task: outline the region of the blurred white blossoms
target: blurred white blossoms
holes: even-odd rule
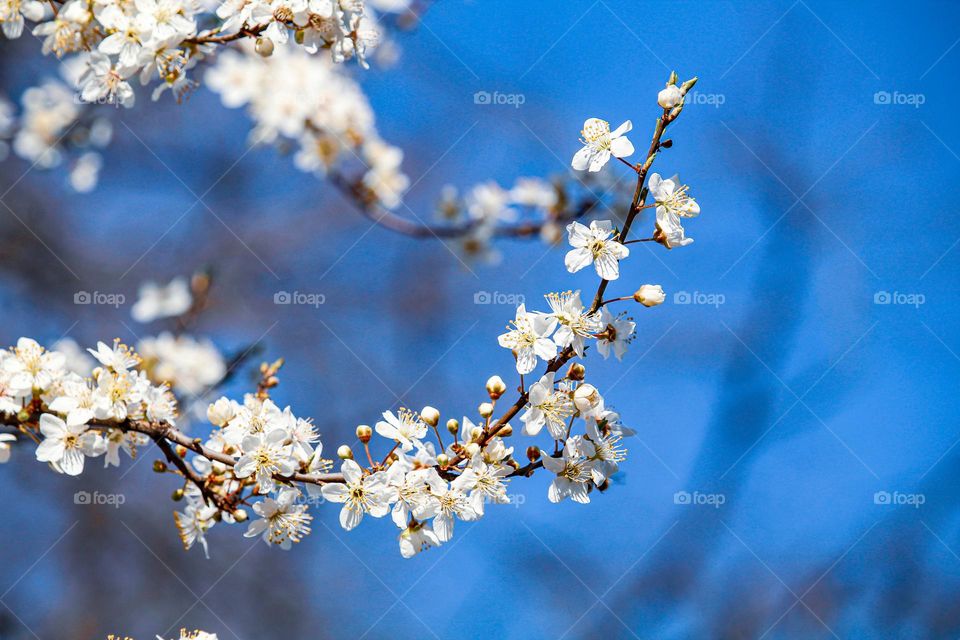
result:
[[[144,369],[154,381],[167,383],[178,392],[192,396],[198,396],[218,382],[226,375],[227,369],[224,359],[214,344],[206,339],[200,339],[184,334],[175,336],[167,331],[156,336],[145,338],[139,342],[137,348],[144,361]]]
[[[611,132],[609,122],[596,118],[591,118],[585,121],[581,134],[581,142],[585,145],[573,156],[572,167],[580,171],[587,169],[591,172],[598,172],[609,160],[611,155],[618,158],[628,157],[634,153],[634,148],[632,144],[624,135],[632,129],[632,124],[629,120],[620,125],[617,129]]]
[[[136,322],[148,323],[158,319],[180,316],[189,310],[193,302],[188,279],[179,276],[165,285],[160,285],[154,282],[146,282],[139,287],[138,299],[131,309],[131,315]]]
[[[589,228],[578,222],[572,222],[567,227],[569,243],[574,248],[566,254],[565,265],[570,273],[575,273],[593,263],[598,276],[606,280],[615,280],[619,278],[619,261],[629,256],[629,248],[612,238],[613,230],[611,221],[595,221],[591,222]]]

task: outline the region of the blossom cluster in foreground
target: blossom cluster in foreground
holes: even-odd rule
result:
[[[623,312],[613,314],[611,305],[634,302],[648,309],[664,302],[661,286],[645,284],[631,294],[605,299],[606,287],[621,276],[619,262],[629,256],[628,243],[653,240],[669,247],[686,244],[678,219],[700,213],[684,185],[647,172],[661,148],[661,135],[683,108],[682,98],[695,79],[678,86],[682,99],[659,117],[650,155],[641,165],[629,165],[637,178],[636,195],[620,229],[610,221],[594,221],[588,228],[575,221],[567,227],[571,246],[564,263],[571,274],[593,264],[600,281],[590,303],[584,303],[580,290],[547,293],[547,311],[528,311],[523,303],[498,343],[511,351],[519,378],[516,399],[506,398],[509,386],[497,374],[486,380],[485,395],[474,411],[444,420],[436,408],[386,410],[373,426],[359,425],[355,432],[363,453],[341,444],[328,459],[315,423],[272,400],[282,360],[261,365],[258,388],[239,399],[221,397],[206,407],[207,433],[188,436],[179,428],[180,403],[168,384],[178,385],[186,395],[193,395],[226,371],[215,365],[217,350],[184,335],[165,334],[141,342],[137,351],[117,340],[88,349],[90,360],[84,371],[83,353],[57,348],[48,351],[31,338],[21,338],[13,348],[0,352],[0,424],[10,430],[0,440],[0,462],[8,460],[12,445],[33,441],[35,457],[57,472],[73,476],[83,473],[88,458],[104,457],[106,465],[119,465],[121,450],[133,457],[152,440],[163,455],[153,469],[178,477],[176,525],[186,549],[198,545],[208,552],[208,533],[215,525],[246,523],[246,534],[287,550],[311,532],[311,503],[338,503],[340,525],[348,532],[369,518],[390,518],[397,529],[400,551],[404,558],[451,540],[457,521],[474,521],[484,516],[488,504],[510,504],[510,482],[543,469],[553,476],[546,494],[550,502],[590,503],[592,495],[606,490],[626,455],[621,439],[632,434],[589,378],[584,363],[592,346],[604,357],[623,357],[634,337],[636,323]],[[188,315],[197,303],[182,282],[144,286],[133,314],[143,321]],[[628,239],[629,229],[646,208],[656,208],[656,221],[650,238]],[[206,289],[204,278],[194,278],[198,293]],[[537,378],[527,378],[543,360],[544,368]],[[515,417],[522,426],[516,433],[510,423]]]

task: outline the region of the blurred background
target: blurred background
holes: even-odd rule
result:
[[[960,636],[960,428],[956,396],[960,356],[955,285],[960,262],[958,204],[960,125],[954,116],[960,52],[956,2],[668,2],[446,0],[434,3],[414,30],[396,36],[402,55],[394,68],[355,72],[372,102],[381,135],[405,150],[404,169],[416,184],[404,201],[427,220],[444,185],[566,173],[585,117],[634,121],[634,145],[645,150],[658,112],[654,98],[672,70],[701,77],[655,169],[688,181],[704,213],[686,225],[696,244],[668,252],[658,245],[637,245],[611,291],[625,296],[642,283],[661,283],[669,297],[659,309],[633,308],[639,334],[624,362],[587,360],[594,381],[637,434],[614,486],[590,505],[548,503],[546,474],[512,483],[516,505],[491,508],[478,523],[458,523],[454,541],[409,560],[400,558],[390,520],[370,520],[348,535],[339,528],[336,508],[315,509],[314,533],[287,555],[241,536],[242,528],[219,526],[210,534],[211,558],[181,549],[172,520],[174,481],[151,472],[152,452],[110,471],[93,464],[80,480],[45,472],[25,447],[0,469],[5,504],[0,526],[0,639],[172,635],[182,626],[216,632],[221,639],[434,637],[571,638],[944,638]],[[514,309],[507,304],[476,304],[479,292],[524,295],[532,307],[544,291],[596,285],[590,269],[571,276],[562,268],[565,248],[518,240],[500,242],[501,264],[468,268],[438,240],[414,240],[371,225],[328,185],[298,171],[274,149],[247,150],[248,117],[202,87],[185,105],[140,95],[134,110],[108,110],[115,132],[96,191],[79,196],[64,186],[63,173],[38,171],[13,156],[0,165],[0,294],[4,345],[26,334],[49,344],[66,335],[84,345],[116,337],[132,342],[161,328],[133,323],[129,308],[140,283],[214,268],[210,306],[194,329],[227,353],[258,342],[264,357],[287,357],[276,401],[316,420],[327,448],[354,441],[354,428],[397,406],[437,405],[445,418],[472,414],[488,375],[510,376],[513,360],[495,341]],[[0,87],[12,97],[57,67],[32,37],[0,44]],[[123,506],[73,504],[79,489],[124,493]],[[323,306],[273,305],[278,290],[323,293]],[[73,304],[76,291],[124,293],[121,307]],[[521,106],[475,103],[479,91],[524,96]],[[254,384],[249,364],[224,390],[238,396]]]

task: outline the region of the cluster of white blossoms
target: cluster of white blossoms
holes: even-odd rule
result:
[[[110,143],[114,131],[109,119],[86,111],[78,101],[76,92],[71,88],[82,73],[82,61],[75,58],[59,66],[60,77],[47,77],[38,84],[27,89],[21,95],[19,109],[0,95],[0,161],[11,151],[37,168],[49,169],[68,164],[68,182],[75,191],[83,193],[90,191],[96,186],[102,162],[100,151]]]
[[[678,219],[700,213],[685,187],[647,172],[663,145],[661,135],[683,108],[683,97],[696,79],[677,86],[680,98],[659,117],[650,152],[643,164],[628,165],[637,177],[636,193],[620,229],[608,221],[595,221],[588,227],[574,221],[567,227],[571,248],[564,261],[571,274],[593,264],[599,278],[596,293],[585,303],[579,290],[546,294],[548,311],[528,311],[523,303],[498,343],[511,351],[519,377],[516,400],[503,399],[509,388],[500,376],[490,376],[475,413],[442,421],[441,411],[428,405],[418,412],[403,408],[385,411],[373,427],[361,424],[354,430],[364,452],[358,455],[346,443],[336,449],[339,467],[326,457],[316,424],[271,399],[282,361],[261,364],[258,388],[238,401],[223,396],[206,406],[207,434],[187,436],[178,426],[178,402],[168,384],[194,395],[226,375],[215,348],[184,335],[165,333],[140,343],[139,354],[118,341],[89,350],[93,369],[84,375],[80,353],[47,350],[25,337],[14,348],[0,353],[0,424],[11,431],[0,437],[0,463],[9,460],[11,446],[26,438],[36,443],[35,456],[58,472],[78,476],[87,457],[105,456],[107,466],[119,464],[121,449],[132,455],[153,440],[165,458],[154,463],[156,472],[174,474],[182,484],[172,496],[183,504],[174,521],[186,549],[198,545],[208,552],[208,534],[215,525],[247,523],[245,535],[287,550],[311,532],[310,505],[318,501],[340,504],[340,526],[351,531],[366,518],[390,518],[397,530],[401,554],[406,558],[452,540],[456,521],[475,521],[484,516],[487,504],[509,504],[511,479],[531,476],[540,468],[553,475],[546,495],[551,502],[589,503],[595,494],[607,490],[626,454],[621,438],[632,435],[595,385],[588,381],[583,361],[593,347],[604,358],[622,359],[635,335],[636,323],[623,312],[610,311],[614,304],[631,301],[650,309],[666,298],[660,285],[645,284],[629,295],[605,299],[606,288],[621,277],[620,261],[628,257],[630,242],[657,241],[669,247],[688,244]],[[198,273],[189,281],[145,285],[133,314],[146,321],[175,317],[182,327],[203,303],[210,281]],[[491,183],[468,196],[467,210],[478,219],[501,216],[511,202],[549,206],[546,186],[523,182],[508,193]],[[627,239],[640,212],[648,208],[658,210],[652,238]],[[588,169],[604,152],[602,134],[592,135]],[[537,378],[529,378],[542,359],[544,368]],[[622,144],[609,146],[613,156],[627,148]],[[517,417],[523,428],[515,434],[510,422]],[[374,457],[373,446],[386,452]]]
[[[246,107],[255,124],[249,138],[257,144],[282,143],[297,145],[293,163],[300,170],[323,177],[350,164],[360,165],[362,174],[356,185],[365,201],[378,203],[390,209],[396,208],[410,181],[400,168],[404,152],[384,142],[377,133],[374,114],[365,95],[356,81],[328,60],[305,53],[302,48],[287,45],[275,47],[272,57],[265,58],[257,54],[253,45],[222,53],[205,75],[206,86],[219,94],[224,105],[229,108]]]
[[[254,39],[259,54],[269,56],[276,46],[292,42],[310,54],[326,48],[335,62],[355,58],[364,66],[367,53],[379,42],[374,5],[384,5],[383,0],[229,0],[222,2],[205,0],[68,0],[43,3],[32,0],[0,0],[0,25],[7,38],[18,38],[25,29],[25,20],[34,23],[32,34],[43,41],[43,52],[59,57],[84,52],[87,69],[80,79],[79,87],[83,101],[91,103],[107,103],[131,107],[136,99],[132,83],[137,78],[142,85],[156,83],[154,98],[168,88],[180,97],[196,84],[188,76],[189,70],[221,44],[244,38]],[[211,23],[216,26],[201,30],[198,25]]]

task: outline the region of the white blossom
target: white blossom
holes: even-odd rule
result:
[[[569,242],[574,248],[566,254],[565,264],[569,273],[575,273],[591,264],[594,265],[597,275],[606,280],[615,280],[619,278],[619,261],[629,256],[629,248],[612,238],[613,232],[612,223],[608,221],[599,221],[593,220],[589,228],[576,221],[570,223],[567,228]]]
[[[517,309],[512,329],[499,336],[498,340],[501,347],[508,348],[514,352],[517,359],[516,364],[517,372],[524,375],[533,371],[537,364],[538,358],[549,360],[557,356],[557,346],[549,337],[555,328],[557,323],[556,319],[546,314],[532,313],[527,312],[524,304],[520,304]]]
[[[609,122],[596,118],[591,118],[585,121],[581,134],[582,149],[575,154],[572,161],[573,169],[581,171],[586,169],[592,172],[598,172],[609,160],[611,155],[618,158],[628,157],[635,152],[632,143],[623,135],[632,129],[632,124],[629,120],[620,125],[617,129],[611,132]]]

